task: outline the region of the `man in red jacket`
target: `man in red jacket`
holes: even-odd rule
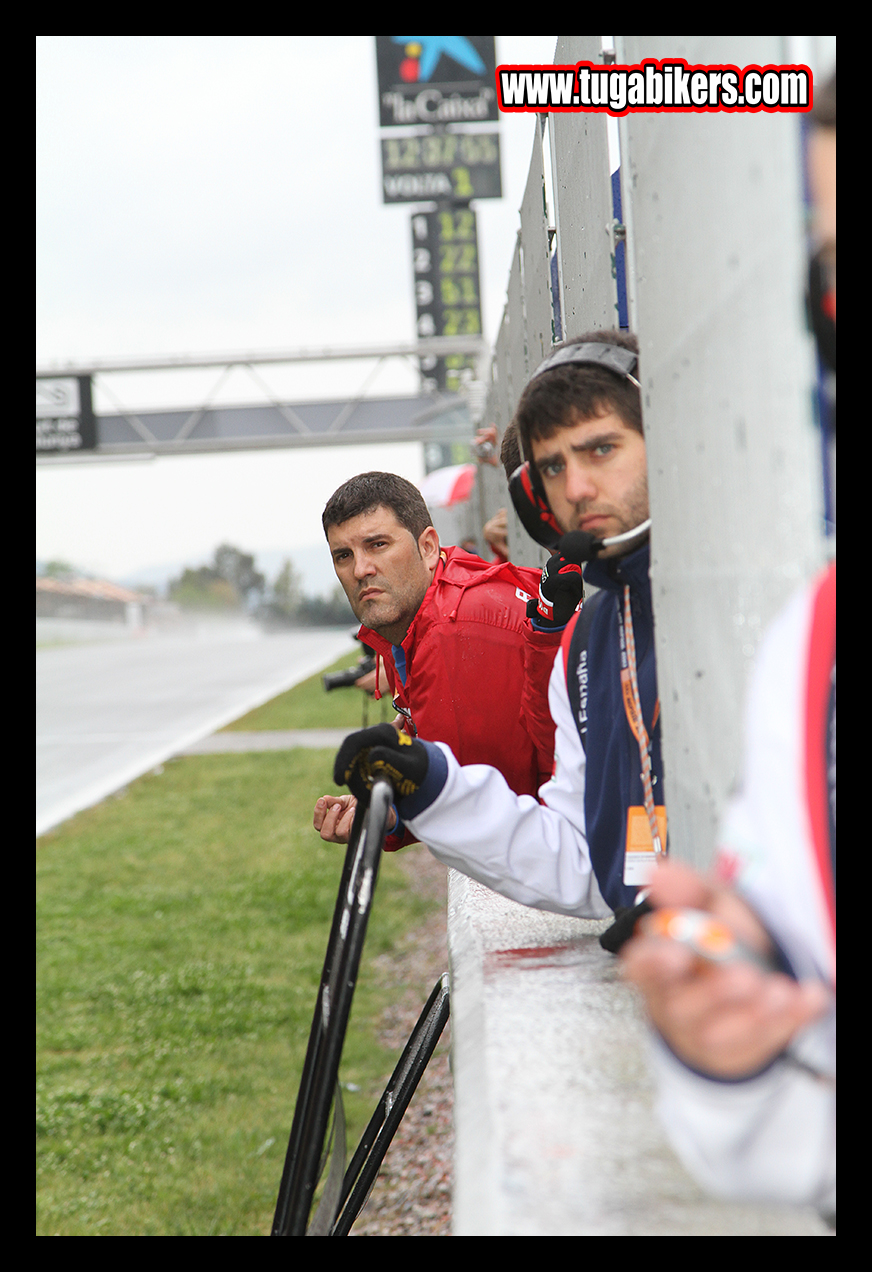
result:
[[[540,619],[535,629],[527,618],[527,602],[539,593],[540,571],[503,562],[489,563],[456,547],[442,548],[422,496],[413,484],[393,474],[372,472],[350,479],[329,498],[322,519],[337,576],[362,627],[358,637],[383,661],[402,728],[411,735],[446,742],[462,764],[488,764],[500,770],[515,793],[535,795],[552,771],[554,726],[547,707],[547,685],[563,626],[581,597],[580,574],[576,593],[556,604],[552,624]],[[356,804],[352,795],[327,796],[317,800],[313,821],[324,840],[347,843]],[[391,851],[413,841],[394,814],[386,846]]]

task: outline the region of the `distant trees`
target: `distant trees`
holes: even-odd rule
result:
[[[273,585],[270,596],[258,607],[257,616],[268,629],[292,626],[344,626],[356,622],[342,587],[337,584],[329,598],[305,596],[302,589],[302,580],[290,559],[286,559]]]
[[[341,586],[337,584],[328,598],[318,597],[303,597],[296,615],[296,624],[303,626],[337,626],[356,625],[357,621]]]
[[[214,552],[214,567],[219,576],[230,584],[241,599],[248,600],[253,596],[261,597],[266,587],[266,577],[255,569],[253,556],[228,545],[221,545]]]
[[[254,557],[228,544],[223,544],[215,550],[212,564],[195,569],[186,568],[178,578],[169,582],[167,598],[186,608],[216,611],[249,610],[255,609],[262,599],[266,586],[265,576],[254,568]]]
[[[338,584],[329,598],[305,596],[300,575],[290,559],[286,559],[273,584],[269,587],[263,574],[255,570],[254,557],[226,543],[215,550],[212,564],[193,569],[188,567],[168,585],[168,598],[185,608],[227,613],[244,609],[255,617],[268,629],[295,626],[341,626],[353,624],[355,619],[342,588]]]
[[[61,580],[66,580],[81,577],[81,572],[64,560],[50,560],[43,565],[41,573],[45,577],[53,578]],[[37,573],[40,572],[38,567]]]
[[[270,603],[276,613],[290,618],[298,611],[303,600],[302,583],[298,573],[290,559],[286,559],[277,577],[272,590],[272,597]]]

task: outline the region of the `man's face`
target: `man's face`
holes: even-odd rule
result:
[[[809,173],[815,207],[816,232],[821,242],[836,244],[836,129],[817,129],[812,132],[809,142]]]
[[[831,288],[833,311],[835,307],[836,290],[836,129],[813,129],[809,142],[809,174],[815,213],[814,227],[816,239]]]
[[[601,540],[634,529],[649,517],[646,452],[643,435],[629,427],[613,412],[590,419],[577,418],[550,438],[531,440],[533,463],[539,474],[551,508],[564,533],[583,529]],[[634,543],[625,548],[619,545],[603,550],[599,557],[617,556],[638,546]]]
[[[359,621],[396,645],[403,640],[429,586],[439,558],[439,542],[435,529],[428,527],[417,542],[411,533],[401,525],[392,511],[384,506],[328,529],[327,536],[336,574]]]

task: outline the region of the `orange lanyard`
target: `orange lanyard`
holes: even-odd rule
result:
[[[623,617],[618,607],[618,617],[621,652],[621,679],[623,699],[628,722],[639,746],[645,810],[648,818],[655,854],[659,857],[664,851],[660,838],[654,804],[653,791],[650,739],[644,722],[637,678],[635,644],[631,610],[630,587],[625,585],[624,594]],[[656,726],[660,706],[658,697],[652,723],[652,731]]]

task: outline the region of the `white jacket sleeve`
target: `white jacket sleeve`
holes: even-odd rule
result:
[[[658,1114],[679,1157],[697,1181],[715,1195],[736,1200],[766,1199],[774,1202],[815,1206],[822,1214],[836,1214],[835,1087],[822,1078],[816,1078],[781,1059],[757,1078],[729,1084],[703,1078],[683,1066],[658,1039],[653,1042],[653,1066],[659,1083]]]
[[[540,802],[528,795],[516,796],[497,770],[485,765],[460,766],[447,745],[438,743],[448,762],[447,781],[434,802],[406,824],[440,861],[507,897],[530,907],[588,918],[605,918],[613,913],[601,895],[592,870],[585,831],[584,800],[585,758],[568,699],[561,656],[558,652],[549,685],[549,707],[555,722],[555,774],[539,791]]]

